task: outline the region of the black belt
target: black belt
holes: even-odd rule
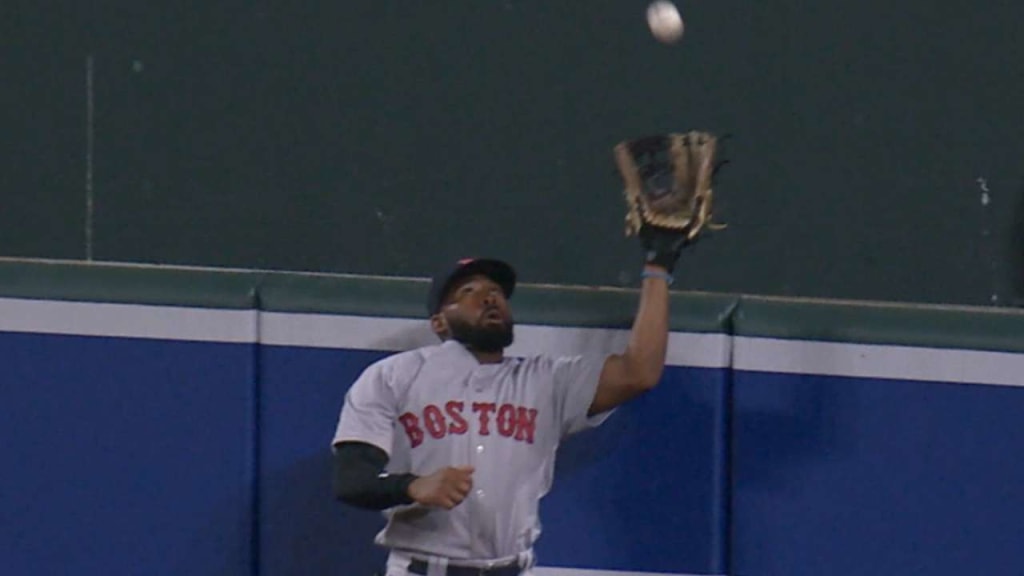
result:
[[[518,565],[508,565],[499,567],[487,568],[478,568],[462,566],[456,566],[450,564],[444,572],[445,576],[520,576],[521,570]],[[428,562],[417,559],[413,559],[408,567],[408,571],[413,574],[424,575],[428,574]]]

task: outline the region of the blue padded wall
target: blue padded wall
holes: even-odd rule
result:
[[[0,478],[0,572],[11,575],[82,574],[211,575],[248,574],[251,563],[253,419],[253,345],[34,334],[0,333],[0,357],[4,363],[0,384],[0,429],[5,463]]]

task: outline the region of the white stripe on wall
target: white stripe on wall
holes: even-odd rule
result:
[[[410,319],[390,319],[337,315],[277,313],[269,312],[261,315],[261,342],[272,345],[395,351],[439,343],[438,338],[432,333],[426,320]],[[628,331],[622,330],[525,325],[520,325],[515,328],[516,342],[507,350],[510,355],[517,356],[544,353],[560,355],[587,353],[612,353],[624,350],[629,336]],[[722,368],[729,365],[729,336],[722,334],[672,333],[668,344],[667,363],[671,365]]]
[[[884,345],[821,342],[747,337],[735,337],[734,342],[734,368],[742,370],[871,378],[899,379],[1015,386],[1024,386],[1024,354],[1014,353]]]
[[[321,314],[303,314],[181,307],[0,298],[0,331],[91,336],[147,338],[215,342],[257,342],[257,324],[262,342],[270,345],[398,351],[439,342],[425,320]],[[621,330],[521,325],[516,328],[517,340],[509,350],[511,356],[537,353],[564,354],[618,352],[625,348],[629,332]],[[723,334],[700,334],[674,333],[670,336],[667,364],[719,368],[728,366],[730,338]]]
[[[92,336],[126,337],[216,342],[256,342],[258,314],[257,310],[236,310],[121,304],[93,303],[0,298],[0,331]]]
[[[260,339],[262,343],[271,345],[394,351],[404,350],[438,342],[425,320],[367,317],[321,314],[302,314],[263,312],[261,316]]]
[[[260,341],[272,345],[397,351],[438,342],[425,320],[318,314],[275,313],[258,311],[0,298],[0,331],[35,333],[241,343]],[[920,347],[824,342],[747,337],[732,338],[722,334],[671,333],[667,361],[668,365],[721,368],[732,365],[739,370],[1015,386],[1024,386],[1024,354]],[[600,353],[621,352],[629,338],[626,330],[523,325],[517,327],[517,341],[509,350],[510,355]]]
[[[548,568],[538,567],[533,570],[534,576],[698,576],[691,574],[673,573],[635,572],[600,570],[579,569],[563,568]]]

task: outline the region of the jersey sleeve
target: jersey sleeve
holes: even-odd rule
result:
[[[356,441],[365,442],[378,447],[391,456],[394,427],[397,415],[397,404],[395,392],[388,376],[390,372],[384,364],[378,362],[366,368],[346,393],[333,441],[332,446],[344,441]]]
[[[555,358],[552,364],[556,414],[557,413],[560,419],[563,437],[601,425],[615,410],[614,409],[588,417],[587,414],[595,396],[606,357],[594,355],[578,355]]]

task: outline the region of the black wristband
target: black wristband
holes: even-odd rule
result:
[[[674,267],[679,257],[679,252],[674,252],[662,250],[650,250],[645,253],[645,263],[662,267],[670,274],[674,272]]]
[[[381,477],[382,483],[382,491],[385,495],[386,500],[400,504],[410,504],[415,503],[409,493],[409,485],[418,477],[412,474],[398,474],[396,475],[385,475]]]
[[[383,471],[388,461],[387,453],[375,446],[359,442],[347,442],[337,445],[334,456],[334,489],[336,497],[342,501],[358,507],[379,510],[414,503],[408,492],[409,486],[416,476],[412,474],[389,474]]]

